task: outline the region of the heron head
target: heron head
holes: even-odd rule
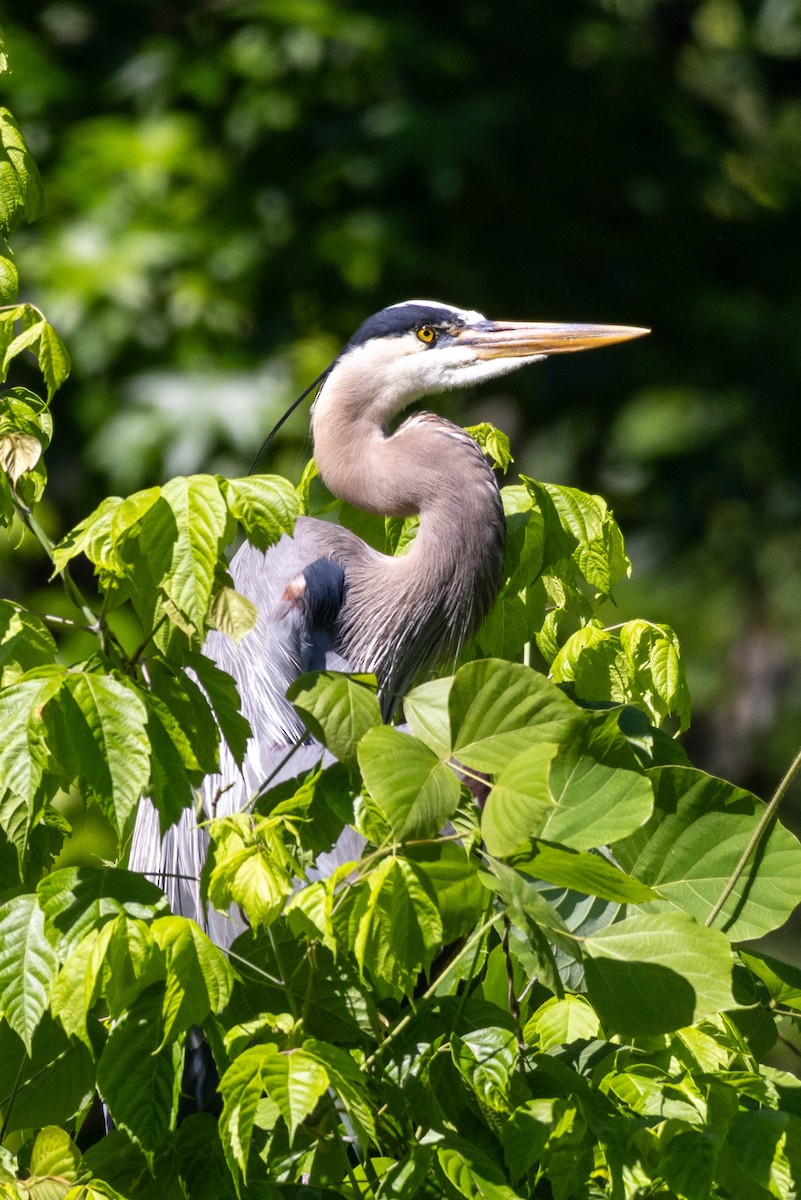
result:
[[[368,318],[347,343],[331,370],[333,375],[360,381],[373,416],[386,419],[422,395],[467,386],[508,373],[522,366],[554,354],[592,349],[648,334],[648,329],[629,326],[492,321],[479,313],[428,300],[415,300],[393,305]],[[358,390],[354,382],[350,389],[352,396]]]

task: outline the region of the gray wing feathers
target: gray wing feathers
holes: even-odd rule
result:
[[[234,678],[240,694],[242,709],[253,731],[240,769],[225,742],[220,747],[220,773],[207,777],[199,790],[199,811],[185,810],[179,822],[161,839],[158,814],[149,799],[140,803],[129,856],[129,868],[144,874],[164,890],[175,913],[197,919],[217,944],[227,947],[246,926],[238,911],[223,915],[211,909],[204,913],[198,884],[208,849],[208,836],[199,824],[214,816],[225,816],[241,810],[263,786],[305,730],[285,696],[286,688],[300,673],[323,666],[348,671],[348,664],[334,651],[330,635],[310,627],[300,610],[282,599],[287,584],[318,557],[329,525],[311,520],[299,520],[294,538],[284,537],[264,554],[246,542],[232,559],[231,572],[235,587],[253,602],[260,614],[255,629],[237,645],[225,636],[213,631],[204,645],[204,653]],[[274,784],[333,759],[317,744],[302,744],[274,776]],[[325,877],[341,863],[359,855],[363,841],[356,848],[358,835],[352,832],[347,846],[319,856],[318,877]]]

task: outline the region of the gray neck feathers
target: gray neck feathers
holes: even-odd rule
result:
[[[387,717],[422,670],[436,661],[455,657],[462,643],[476,630],[496,598],[501,579],[506,532],[500,493],[493,474],[477,445],[463,430],[430,413],[410,416],[390,437],[377,428],[359,430],[361,436],[349,442],[349,433],[340,426],[335,436],[315,422],[315,451],[320,472],[334,494],[361,508],[387,515],[420,515],[420,527],[408,554],[395,558],[381,555],[350,536],[343,541],[342,560],[346,568],[348,591],[340,619],[340,651],[355,668],[377,673]]]

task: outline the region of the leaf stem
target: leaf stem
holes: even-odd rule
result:
[[[778,785],[760,820],[754,830],[739,860],[715,904],[704,922],[705,926],[711,926],[719,914],[732,892],[754,852],[757,848],[768,826],[775,816],[779,807],[791,785],[801,769],[801,748],[797,753]]]
[[[486,932],[500,920],[504,913],[497,912],[484,922],[465,943],[461,949],[437,977],[421,997],[416,1010],[408,1012],[390,1031],[385,1039],[365,1061],[363,1066],[365,1070],[370,1068],[387,1047],[408,1025],[420,1011],[421,1007],[429,1001],[434,996],[444,980],[453,970],[455,966],[471,952],[474,946],[480,942]]]

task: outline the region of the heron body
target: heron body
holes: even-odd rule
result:
[[[393,429],[392,420],[420,396],[495,378],[551,354],[593,348],[638,336],[648,331],[629,327],[491,322],[478,313],[428,301],[410,301],[383,310],[362,324],[326,373],[312,411],[312,432],[318,473],[334,495],[356,507],[385,516],[419,516],[419,529],[408,552],[395,558],[378,552],[345,528],[310,518],[299,518],[294,532],[264,553],[245,543],[230,564],[234,586],[257,606],[258,622],[237,647],[221,633],[210,633],[204,652],[235,679],[252,734],[242,768],[223,745],[220,775],[207,778],[202,790],[206,817],[238,811],[260,787],[289,747],[303,735],[303,725],[286,698],[286,688],[304,671],[325,668],[376,673],[384,719],[390,719],[407,689],[433,662],[454,656],[488,613],[500,586],[505,542],[503,509],[496,478],[475,442],[459,427],[428,412],[412,414]],[[206,850],[206,836],[190,812],[161,840],[156,812],[147,800],[140,805],[129,864],[164,886],[174,910],[204,922],[214,939],[227,944],[237,924],[202,910],[198,881]],[[292,775],[321,756],[319,747],[303,747],[286,773]]]

